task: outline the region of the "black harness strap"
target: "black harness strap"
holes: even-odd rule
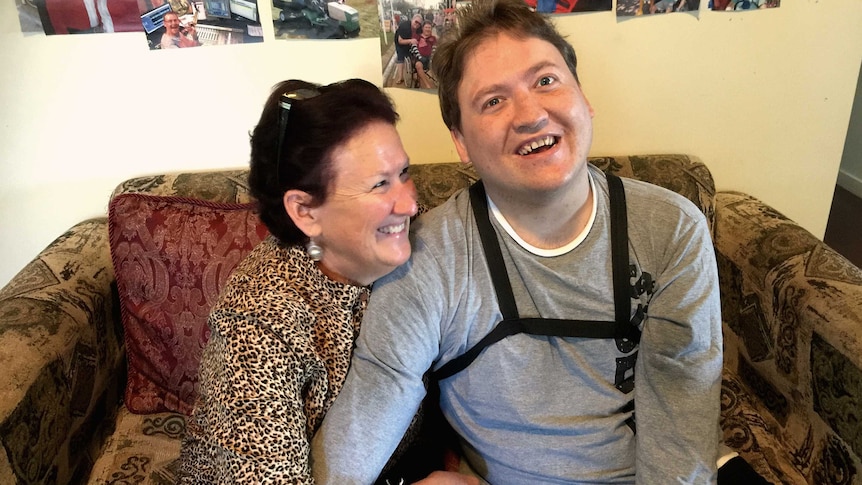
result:
[[[609,173],[607,177],[609,192],[611,225],[610,223],[613,282],[616,327],[617,331],[616,338],[629,339],[634,338],[639,341],[640,334],[634,326],[630,324],[631,299],[629,289],[630,285],[627,218],[625,194],[621,178]]]
[[[470,187],[471,203],[503,320],[487,335],[466,352],[443,365],[432,374],[437,381],[453,376],[471,364],[485,348],[509,336],[521,333],[543,336],[593,338],[614,338],[627,340],[637,344],[640,338],[640,332],[635,323],[630,320],[629,271],[626,204],[622,181],[616,175],[608,174],[611,221],[611,243],[615,318],[614,322],[583,320],[532,318],[520,318],[499,244],[490,220],[485,190],[480,180]]]

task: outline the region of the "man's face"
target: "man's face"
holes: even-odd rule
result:
[[[179,31],[180,23],[178,17],[175,13],[169,13],[164,15],[163,20],[166,31],[169,35],[174,36],[178,35]]]
[[[412,18],[412,27],[414,31],[419,30],[422,24],[422,17],[417,15]]]
[[[583,183],[586,176],[586,160],[591,144],[593,111],[560,53],[552,44],[537,38],[518,39],[506,33],[501,33],[481,41],[466,58],[464,72],[457,93],[461,116],[461,128],[452,130],[452,136],[461,160],[472,163],[483,180],[490,196],[496,200],[519,198],[532,200],[541,193],[552,196],[578,182]]]

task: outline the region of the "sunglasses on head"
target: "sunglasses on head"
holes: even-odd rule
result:
[[[279,117],[279,134],[277,148],[277,177],[280,184],[283,180],[282,175],[282,149],[291,107],[294,102],[310,99],[320,95],[319,90],[307,88],[303,88],[282,94],[279,103],[281,109]]]

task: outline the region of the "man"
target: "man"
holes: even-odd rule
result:
[[[635,180],[623,181],[628,231],[611,238],[621,200],[616,183],[586,162],[591,143],[593,110],[578,84],[575,52],[546,19],[530,10],[522,0],[476,0],[459,14],[457,33],[441,41],[434,58],[442,114],[462,161],[474,164],[485,191],[465,191],[418,219],[411,261],[375,284],[346,384],[313,441],[313,471],[318,484],[371,483],[397,444],[426,391],[422,378],[429,369],[445,373],[465,355],[477,357],[468,365],[439,377],[440,407],[460,439],[463,469],[493,484],[583,483],[712,484],[716,474],[722,342],[716,265],[706,220],[696,207],[678,194]],[[514,332],[478,352],[465,354],[485,338],[518,318],[532,318],[562,330],[583,326],[611,338],[558,337]],[[629,261],[622,265],[623,289],[619,284],[618,254]]]
[[[180,21],[178,15],[173,12],[169,12],[164,15],[163,20],[165,32],[162,36],[160,43],[161,49],[168,49],[192,47],[200,46],[201,44],[198,40],[194,23],[192,23],[181,29]]]
[[[396,64],[396,84],[402,84],[405,82],[404,75],[404,63],[409,54],[411,46],[417,44],[417,40],[414,37],[421,32],[422,18],[421,14],[415,14],[409,23],[406,19],[400,23],[396,31],[395,36]]]

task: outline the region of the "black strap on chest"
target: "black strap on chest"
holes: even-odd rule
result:
[[[470,189],[471,202],[487,263],[503,319],[493,330],[465,353],[448,362],[432,374],[436,380],[443,380],[456,374],[471,364],[485,348],[509,336],[521,333],[542,336],[623,339],[637,344],[640,339],[640,330],[630,320],[629,261],[627,220],[625,196],[622,181],[615,175],[607,174],[610,200],[612,271],[615,312],[615,322],[588,320],[551,319],[539,318],[520,318],[498,240],[490,221],[486,194],[481,181],[476,182]]]

